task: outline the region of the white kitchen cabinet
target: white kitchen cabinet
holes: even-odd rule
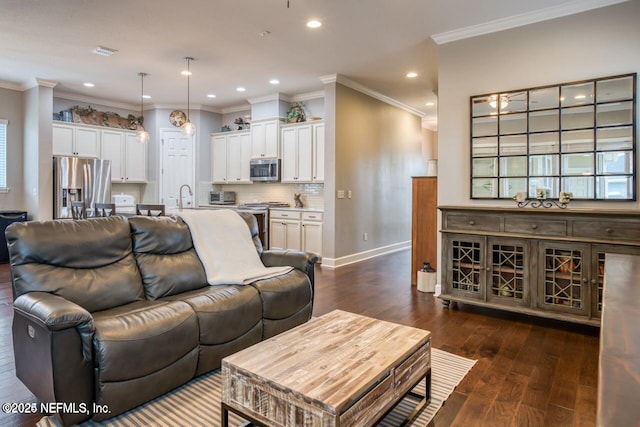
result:
[[[282,151],[282,170],[281,181],[291,183],[308,182],[312,182],[313,162],[313,132],[312,125],[308,124],[296,124],[282,127],[281,131]]]
[[[279,149],[280,143],[279,139],[280,133],[280,119],[273,119],[256,122],[252,122],[250,130],[251,150],[251,158],[257,159],[264,158],[279,158]]]
[[[147,155],[146,157],[147,144],[138,143],[135,132],[110,129],[103,129],[101,132],[102,159],[111,160],[111,172],[112,182],[131,183],[146,183]]]
[[[130,132],[126,132],[125,135],[125,158],[124,156],[126,182],[136,182],[143,183],[147,181],[147,144],[138,142],[136,133]]]
[[[324,182],[325,159],[324,155],[325,141],[325,128],[324,123],[313,124],[313,143],[312,182]]]
[[[100,156],[100,129],[96,128],[54,123],[52,126],[52,151],[54,155],[63,156],[73,156],[97,158]]]
[[[249,171],[251,155],[251,141],[249,132],[229,132],[227,133],[213,134],[211,138],[212,148],[212,179],[213,183],[222,184],[246,184],[251,183]]]
[[[270,249],[281,249],[302,250],[301,224],[301,214],[299,211],[279,210],[270,210],[270,220],[269,224],[270,234]]]
[[[270,249],[281,249],[300,250],[315,253],[321,257],[322,251],[323,213],[314,211],[274,210],[273,208],[270,212]]]
[[[303,212],[301,225],[302,251],[311,252],[321,256],[322,252],[323,214],[314,212]]]

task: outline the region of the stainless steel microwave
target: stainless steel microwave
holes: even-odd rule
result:
[[[251,181],[280,181],[280,159],[260,159],[256,160],[250,160],[250,177]]]

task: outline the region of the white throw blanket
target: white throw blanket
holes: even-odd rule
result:
[[[195,249],[205,269],[207,280],[210,285],[220,285],[225,284],[240,285],[252,283],[258,280],[282,275],[291,271],[293,267],[265,267],[254,245],[250,231],[245,221],[235,211],[224,209],[218,210],[192,210],[179,212],[177,215],[181,217],[189,227]]]

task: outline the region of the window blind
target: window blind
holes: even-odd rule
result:
[[[7,188],[7,172],[6,168],[7,162],[7,127],[8,121],[0,118],[0,188]]]

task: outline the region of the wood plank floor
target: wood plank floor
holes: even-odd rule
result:
[[[420,293],[410,286],[410,251],[403,251],[337,269],[318,268],[314,314],[318,316],[337,308],[381,319],[430,330],[434,347],[477,360],[476,365],[446,402],[432,423],[433,427],[456,426],[566,426],[587,427],[595,424],[599,329],[458,304],[448,310],[431,294]],[[36,402],[34,398],[15,376],[11,337],[12,299],[9,268],[0,264],[0,402]],[[0,426],[33,426],[40,416],[9,415],[0,412]]]

